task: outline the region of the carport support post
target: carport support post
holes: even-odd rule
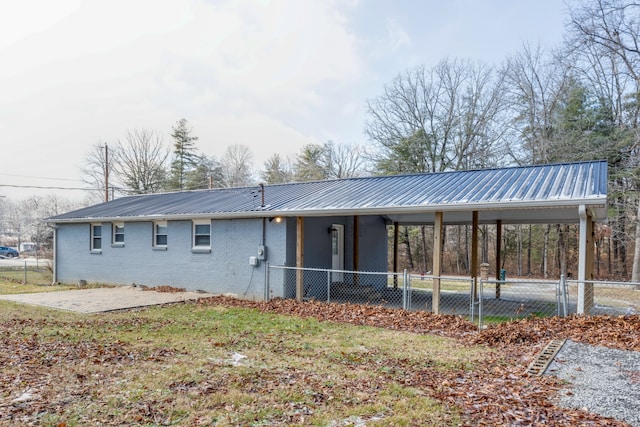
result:
[[[440,278],[442,270],[441,263],[442,265],[442,252],[443,212],[435,212],[434,223],[433,257],[432,264],[433,285],[432,290],[432,312],[435,314],[440,314],[440,296],[441,280]]]
[[[496,225],[496,252],[495,256],[496,262],[496,279],[495,298],[500,300],[500,296],[501,288],[500,290],[501,282],[500,284],[501,276],[500,272],[501,268],[502,236],[502,220],[497,220]]]
[[[579,210],[580,223],[579,238],[578,295],[577,314],[589,314],[594,304],[594,288],[593,283],[586,282],[593,279],[594,250],[593,227],[593,220],[585,205],[580,205]]]
[[[296,226],[297,226],[296,231],[297,231],[296,236],[296,301],[302,301],[303,295],[303,277],[304,273],[302,269],[304,266],[304,217],[297,217]]]
[[[394,229],[393,248],[393,273],[394,271],[393,279],[394,289],[398,289],[398,279],[397,275],[398,269],[398,250],[399,230],[399,226],[398,222],[394,222],[393,225]]]
[[[355,285],[359,285],[359,277],[358,273],[359,267],[359,216],[355,215],[353,218],[354,227],[353,228],[353,264],[355,273],[354,278]]]
[[[478,276],[478,211],[473,211],[472,216],[472,236],[471,259],[471,275],[472,279],[476,279]],[[476,286],[474,296],[474,301],[476,301],[478,297],[478,291]]]

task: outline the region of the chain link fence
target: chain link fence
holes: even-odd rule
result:
[[[285,297],[295,298],[297,294],[297,283],[300,276],[302,287],[302,298],[338,303],[355,303],[377,305],[408,310],[434,311],[434,279],[439,279],[439,313],[462,316],[477,324],[481,329],[485,323],[503,322],[515,319],[534,316],[538,317],[565,316],[577,313],[580,283],[573,280],[539,280],[535,279],[475,280],[469,277],[420,275],[412,275],[407,273],[350,271],[312,268],[301,268],[269,265],[267,269],[265,299],[271,299],[270,286],[283,283]],[[584,298],[590,315],[628,315],[640,313],[640,283],[592,281],[584,284]]]
[[[0,259],[0,279],[12,282],[26,284],[51,284],[53,276],[52,261],[46,258],[26,258]]]
[[[433,276],[421,275],[411,275],[406,272],[374,272],[337,270],[313,268],[301,268],[273,265],[267,267],[267,290],[264,295],[267,300],[271,298],[270,290],[282,281],[284,285],[284,295],[289,298],[296,298],[296,287],[299,274],[302,280],[302,298],[338,303],[355,303],[377,305],[408,310],[420,310],[431,311],[433,306]],[[441,277],[440,313],[469,316],[471,308],[471,296],[472,282],[470,278],[450,277]]]

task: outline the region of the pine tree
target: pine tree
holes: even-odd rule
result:
[[[197,166],[199,158],[195,143],[199,138],[191,135],[192,130],[187,124],[187,120],[183,118],[177,122],[177,124],[172,129],[171,137],[174,139],[173,160],[171,164],[170,173],[167,185],[167,190],[184,190],[187,186],[187,180],[189,175]]]

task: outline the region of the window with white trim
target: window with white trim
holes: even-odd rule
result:
[[[124,241],[125,234],[124,223],[120,222],[118,223],[113,223],[112,226],[112,244],[115,245],[124,245]]]
[[[166,248],[168,243],[167,228],[167,221],[155,221],[153,224],[153,246],[159,248]]]
[[[102,246],[102,224],[90,224],[90,250],[93,252],[101,252]]]
[[[194,220],[192,223],[192,234],[193,236],[192,245],[194,249],[210,249],[211,245],[211,220]]]

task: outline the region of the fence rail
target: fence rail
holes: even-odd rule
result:
[[[553,316],[565,317],[578,312],[579,289],[581,285],[585,286],[584,296],[588,313],[595,315],[623,315],[640,313],[640,283],[603,281],[590,281],[583,284],[574,280],[530,280],[526,279],[476,280],[468,277],[450,276],[414,275],[407,273],[352,271],[267,265],[265,299],[271,298],[270,286],[283,286],[282,292],[276,292],[290,298],[296,297],[298,280],[302,282],[302,298],[341,303],[360,303],[414,310],[434,311],[434,297],[438,302],[439,313],[464,316],[482,328],[485,324],[532,316],[548,317]],[[439,291],[434,295],[434,282],[439,283]]]

